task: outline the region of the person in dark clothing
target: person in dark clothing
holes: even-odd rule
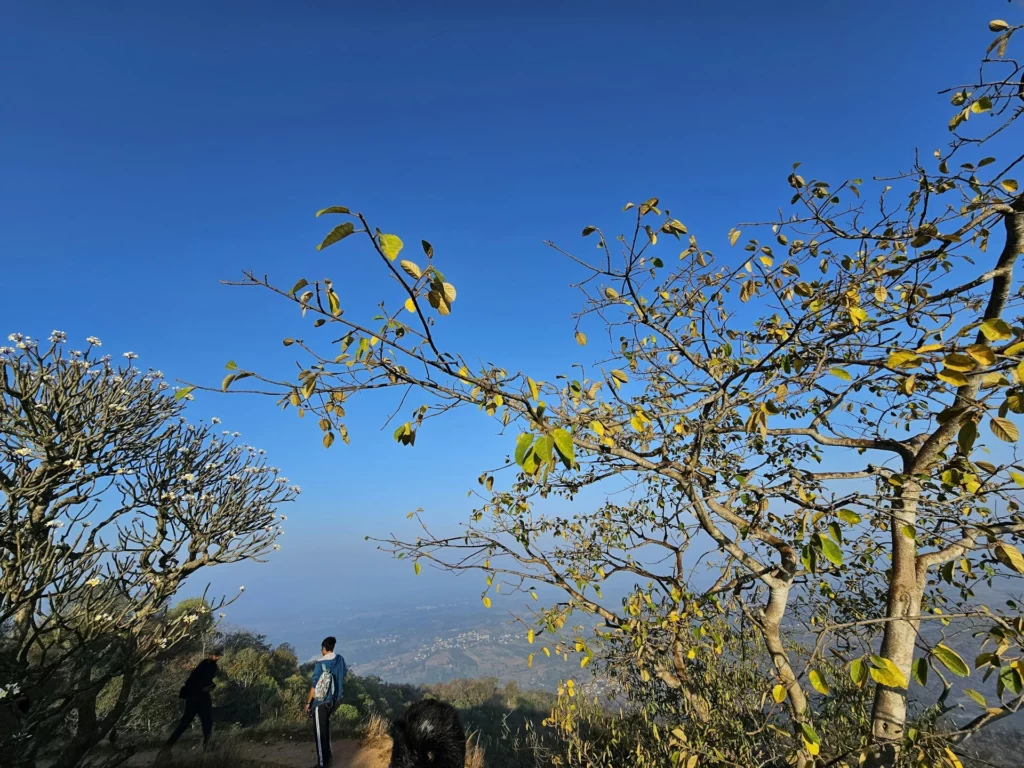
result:
[[[179,693],[179,697],[183,699],[185,703],[183,716],[160,753],[165,756],[169,753],[172,747],[189,727],[197,715],[202,725],[204,750],[208,747],[212,731],[212,705],[211,692],[216,684],[214,679],[218,673],[217,663],[223,654],[221,648],[215,648],[193,669]]]
[[[313,722],[313,734],[317,755],[317,768],[324,768],[330,765],[333,760],[330,730],[330,717],[333,710],[341,699],[344,679],[347,670],[344,658],[339,654],[335,654],[336,641],[335,637],[327,637],[322,641],[321,658],[317,660],[314,666],[311,686],[306,705],[307,714]]]

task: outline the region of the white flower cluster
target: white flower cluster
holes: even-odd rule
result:
[[[64,525],[63,521],[55,520],[51,520],[46,523],[46,528],[58,529],[63,527]]]
[[[96,347],[102,346],[101,340],[94,336],[89,336],[86,340],[89,345]]]
[[[21,689],[17,683],[6,683],[0,687],[0,700],[2,700],[15,697],[21,693]]]
[[[101,581],[97,576],[86,581],[85,584],[90,587],[94,588],[99,585]]]
[[[66,342],[67,338],[67,334],[63,331],[57,330],[56,329],[51,332],[49,339],[50,343],[58,344]]]
[[[13,452],[17,455],[25,457],[31,456],[32,452],[31,448],[27,447],[28,446],[24,446],[16,450]]]

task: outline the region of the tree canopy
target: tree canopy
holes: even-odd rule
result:
[[[788,177],[792,197],[774,220],[733,228],[725,251],[709,248],[656,198],[624,206],[625,231],[587,225],[581,234],[598,247],[593,258],[550,244],[578,267],[582,305],[566,328],[587,351],[600,334],[608,350],[552,379],[472,361],[466,350],[446,348],[439,327],[457,316],[457,291],[430,243],[412,257],[400,236],[383,232],[363,213],[338,205],[316,215],[342,218],[318,248],[363,248],[391,287],[373,320],[345,314],[345,281],[304,277],[289,288],[248,272],[241,284],[261,286],[293,304],[318,330],[308,339],[284,339],[301,353],[298,381],[231,365],[224,389],[251,377],[283,407],[316,416],[326,448],[346,435],[346,410],[360,393],[391,388],[418,402],[393,436],[410,447],[430,419],[471,406],[509,430],[509,451],[501,471],[481,474],[481,502],[459,536],[434,535],[424,518],[419,536],[381,542],[399,557],[455,571],[480,570],[487,580],[482,602],[543,583],[559,589],[565,599],[539,609],[528,637],[555,636],[543,653],[579,653],[581,665],[616,669],[633,712],[643,714],[645,764],[764,764],[780,757],[802,764],[957,766],[957,743],[1024,704],[1024,619],[1016,602],[988,606],[983,587],[1024,574],[1017,415],[1024,413],[1024,287],[1014,270],[1024,247],[1024,197],[1018,189],[1022,68],[1007,55],[1022,26],[993,19],[993,38],[976,78],[945,91],[952,106],[948,146],[883,179],[833,181],[815,178],[795,163]],[[743,745],[730,744],[708,708],[741,706],[734,698],[711,703],[697,680],[749,651],[762,657],[748,669],[747,683],[761,686],[753,702],[742,703]],[[544,512],[544,497],[573,498],[590,486],[631,490],[569,516]],[[951,678],[971,677],[978,713],[949,725]],[[555,724],[578,730],[586,710],[569,679]],[[623,577],[635,585],[625,600],[605,600],[602,584]],[[568,623],[576,613],[600,619],[598,626]],[[1000,142],[1016,153],[999,159],[988,154]],[[957,631],[964,626],[978,633],[966,647]],[[710,585],[695,576],[698,564],[713,573]]]
[[[187,579],[206,567],[259,558],[273,548],[281,530],[276,507],[293,499],[297,493],[257,449],[246,446],[212,422],[196,425],[184,419],[187,394],[174,394],[159,371],[139,371],[130,352],[120,367],[99,352],[100,340],[91,337],[82,351],[68,348],[64,334],[55,330],[46,344],[12,333],[13,346],[0,348],[0,673],[10,698],[23,699],[27,706],[9,711],[0,735],[0,761],[5,765],[33,765],[37,754],[70,719],[77,724],[53,763],[59,767],[77,765],[145,691],[139,683],[150,666],[213,622],[212,615],[231,600],[199,601],[170,611],[170,601]]]

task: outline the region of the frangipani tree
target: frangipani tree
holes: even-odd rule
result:
[[[1017,414],[1024,413],[1024,327],[1021,280],[1013,270],[1024,247],[1024,200],[1015,177],[1024,156],[990,157],[993,142],[1013,146],[1024,104],[1021,68],[1006,55],[1021,26],[992,20],[994,38],[976,82],[950,89],[952,142],[933,159],[875,184],[815,180],[793,167],[790,207],[774,221],[731,230],[726,254],[712,252],[655,198],[624,208],[631,224],[622,236],[589,225],[582,232],[599,246],[594,259],[557,249],[578,266],[584,303],[573,317],[581,346],[598,327],[612,343],[607,356],[556,379],[469,362],[468,351],[446,348],[437,327],[457,308],[457,292],[425,241],[422,257],[409,256],[399,236],[382,232],[364,215],[336,205],[317,214],[344,217],[319,247],[350,247],[357,236],[393,286],[376,319],[365,322],[344,313],[345,283],[303,278],[289,290],[248,272],[242,284],[261,286],[296,304],[324,340],[285,339],[304,354],[297,382],[232,367],[224,388],[252,376],[284,406],[317,416],[325,447],[345,433],[345,409],[360,392],[391,387],[423,398],[394,436],[410,446],[427,420],[458,407],[473,407],[512,430],[504,484],[483,473],[484,499],[460,536],[397,537],[383,544],[398,555],[452,570],[481,570],[487,575],[486,605],[500,584],[515,591],[541,582],[564,592],[564,602],[542,609],[529,636],[566,629],[568,616],[579,611],[603,619],[604,629],[570,640],[584,667],[600,648],[616,647],[640,684],[668,686],[681,699],[681,737],[652,718],[652,739],[674,760],[751,764],[715,745],[716,730],[706,728],[708,705],[689,682],[698,664],[727,652],[729,627],[752,627],[771,666],[755,732],[774,734],[797,764],[956,765],[955,744],[974,730],[1021,707],[1024,682],[1020,609],[982,605],[977,585],[1024,574],[1018,494],[1024,473],[1016,458]],[[908,728],[908,687],[932,675],[977,677],[979,716],[952,734]],[[838,657],[852,685],[874,698],[861,731],[817,727],[837,711],[826,671]],[[633,488],[629,503],[612,501],[571,516],[544,514],[537,501],[553,493],[573,500],[583,488],[608,484]],[[973,666],[941,637],[960,620],[981,628]],[[601,583],[623,576],[637,584],[622,602],[604,599]],[[787,615],[818,639],[800,653],[787,638]],[[696,560],[714,566],[714,584],[701,586],[691,578]],[[926,722],[948,708],[948,684]],[[558,724],[574,728],[572,703]]]
[[[65,334],[55,331],[45,346],[17,333],[0,352],[0,686],[7,692],[0,738],[0,764],[31,767],[43,746],[53,747],[67,722],[74,723],[70,738],[59,745],[54,765],[63,768],[79,764],[144,692],[136,683],[150,666],[211,620],[209,614],[231,601],[197,601],[195,610],[171,610],[172,598],[189,577],[206,567],[259,558],[274,547],[280,531],[276,508],[299,492],[267,464],[262,452],[241,444],[213,422],[196,426],[184,420],[187,393],[175,395],[158,371],[142,372],[132,364],[133,354],[119,367],[98,352],[100,341],[91,337],[83,351],[65,347]]]

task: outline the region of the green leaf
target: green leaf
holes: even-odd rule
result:
[[[920,686],[924,687],[927,685],[928,673],[928,665],[927,661],[923,656],[914,660],[912,664],[912,677]]]
[[[852,376],[845,370],[841,368],[835,367],[830,369],[829,373],[832,375],[845,381],[852,381]]]
[[[977,691],[972,689],[965,689],[964,693],[974,701],[982,708],[988,710],[988,705],[983,695]]]
[[[958,444],[963,455],[969,455],[978,436],[977,424],[972,419],[968,419],[962,426],[958,435]]]
[[[878,683],[889,688],[905,689],[908,687],[906,679],[894,662],[889,659],[878,656],[872,656],[872,666],[870,670],[870,676]]]
[[[310,284],[307,280],[303,278],[298,281],[289,292],[289,296],[294,296],[300,290]]]
[[[1019,486],[1024,487],[1024,475],[1018,472],[1010,471],[1009,475],[1014,482]]]
[[[850,666],[850,675],[854,683],[861,687],[868,677],[868,669],[863,659],[855,659]]]
[[[597,228],[593,226],[585,226],[582,231],[582,237],[586,237],[593,233],[597,231]]]
[[[355,230],[354,224],[350,222],[346,222],[335,227],[325,238],[321,244],[316,249],[319,251],[351,235]]]
[[[236,376],[235,374],[229,374],[223,379],[222,386],[222,391],[227,391],[231,383],[235,380]]]
[[[813,745],[816,745],[820,744],[820,738],[812,726],[806,723],[799,723],[804,737],[807,742]]]
[[[1001,319],[997,318],[993,318],[985,321],[981,324],[980,329],[981,333],[990,341],[996,341],[1009,339],[1012,335],[1012,331],[1009,325]]]
[[[521,433],[517,439],[514,457],[516,465],[522,466],[534,439],[533,435],[528,433]]]
[[[391,234],[380,234],[378,239],[380,248],[382,252],[389,260],[394,261],[402,249],[404,245],[402,241],[398,236]]]
[[[836,566],[841,566],[843,561],[843,556],[841,548],[835,542],[821,535],[820,540],[820,548],[823,555]]]
[[[553,439],[555,447],[562,459],[563,463],[567,469],[571,469],[574,462],[574,446],[571,435],[564,429],[559,428],[552,431],[551,436]]]
[[[178,401],[183,399],[187,397],[195,388],[194,386],[188,386],[183,388],[176,391],[174,395],[174,400]]]
[[[851,524],[855,524],[860,523],[862,519],[860,515],[848,509],[843,509],[838,512],[838,517],[845,522]]]
[[[968,677],[970,674],[970,669],[961,657],[953,650],[942,644],[938,644],[932,651],[933,655],[945,666],[952,672],[961,677]]]
[[[810,670],[809,677],[810,681],[815,690],[824,695],[828,695],[830,691],[828,686],[821,673],[816,670]]]
[[[996,437],[1006,442],[1016,442],[1019,437],[1019,432],[1017,427],[1011,420],[996,417],[991,419],[990,424],[991,430]]]
[[[349,208],[341,206],[331,206],[317,211],[316,217],[326,214],[350,214],[351,212]]]
[[[1005,179],[1000,182],[1000,184],[1007,192],[1014,193],[1018,190],[1018,181],[1011,179]]]
[[[540,466],[551,461],[554,442],[553,438],[549,435],[542,435],[536,442],[533,447],[533,451],[539,460]]]

